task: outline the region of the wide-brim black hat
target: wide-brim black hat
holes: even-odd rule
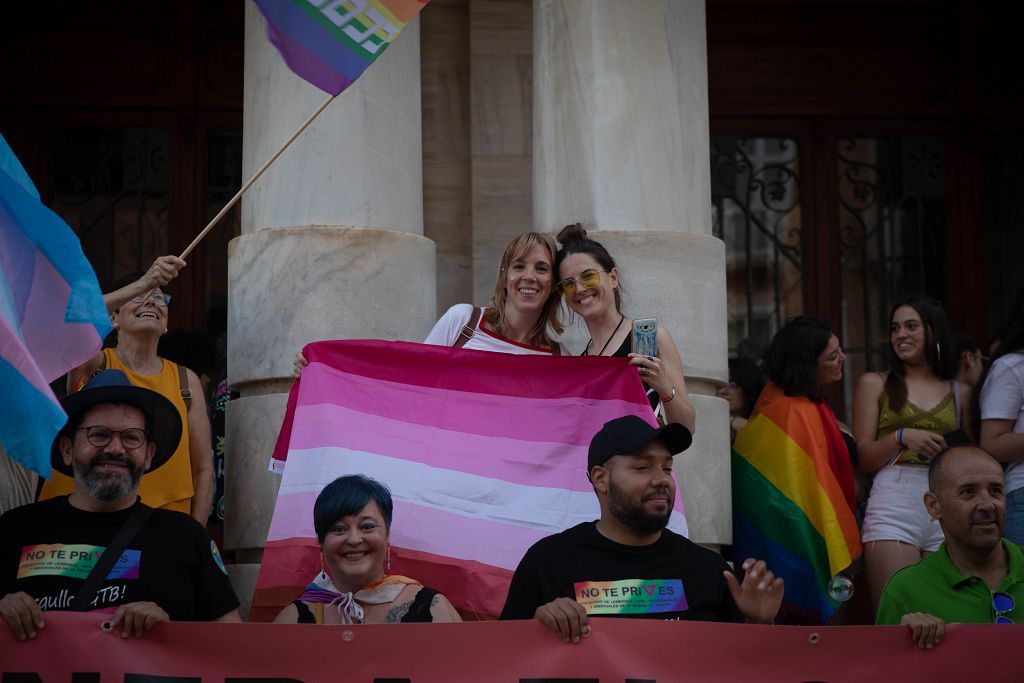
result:
[[[613,456],[635,450],[659,438],[663,441],[672,455],[686,450],[692,443],[692,434],[686,427],[677,423],[670,423],[658,428],[653,427],[637,415],[629,415],[608,421],[592,439],[588,453],[588,472],[596,466],[602,466]]]
[[[182,433],[182,419],[177,409],[171,401],[159,393],[143,387],[132,385],[123,371],[110,369],[97,373],[80,391],[70,394],[60,401],[71,422],[73,417],[95,405],[106,403],[124,403],[134,405],[148,415],[152,424],[148,439],[156,445],[155,452],[147,472],[155,470],[164,464],[177,449]],[[59,446],[61,436],[66,435],[67,423],[57,435],[51,448],[51,464],[54,469],[69,476],[73,476],[72,468],[64,463]]]

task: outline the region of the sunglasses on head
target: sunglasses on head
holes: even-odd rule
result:
[[[599,284],[601,271],[594,269],[586,269],[576,278],[570,277],[561,281],[556,284],[556,289],[562,296],[567,298],[572,296],[576,293],[577,287],[577,282],[581,289],[590,289],[595,287]]]
[[[1013,620],[1003,615],[1014,610],[1015,605],[1013,597],[1009,594],[992,591],[992,606],[994,613],[994,623],[999,624],[1014,624]]]

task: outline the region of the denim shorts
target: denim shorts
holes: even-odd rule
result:
[[[928,489],[928,470],[927,466],[904,465],[886,466],[876,474],[871,489],[863,524],[862,538],[863,542],[888,540],[905,542],[923,551],[935,552],[942,542],[943,536],[939,523],[929,515],[923,501],[924,494]]]
[[[1004,529],[1004,536],[1014,542],[1020,544],[1024,544],[1024,488],[1018,488],[1006,494],[1006,519]]]

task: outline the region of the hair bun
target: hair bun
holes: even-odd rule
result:
[[[582,227],[581,223],[577,222],[566,226],[559,232],[556,238],[559,243],[563,245],[574,241],[587,239],[587,231]]]

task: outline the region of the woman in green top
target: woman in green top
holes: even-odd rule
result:
[[[861,471],[875,474],[862,529],[866,575],[876,610],[885,583],[894,572],[935,551],[943,539],[938,523],[928,515],[922,500],[927,489],[927,463],[951,442],[970,439],[960,426],[966,425],[970,404],[970,389],[954,381],[958,362],[953,351],[948,318],[938,301],[922,296],[911,296],[892,309],[887,355],[890,367],[887,373],[868,372],[858,379],[853,400],[854,435],[858,445],[858,466]]]

